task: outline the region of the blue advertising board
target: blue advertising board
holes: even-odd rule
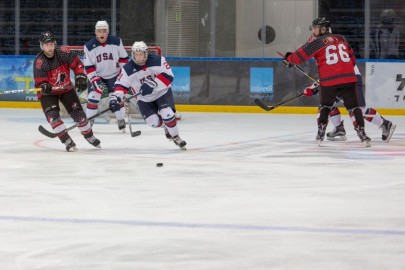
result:
[[[33,76],[33,66],[34,56],[2,56],[0,59],[1,63],[0,68],[0,91],[14,90],[25,89],[29,89],[34,87]],[[0,95],[0,100],[7,101],[37,101],[36,94],[17,93],[12,94]]]
[[[272,100],[274,95],[273,88],[273,68],[257,67],[250,67],[250,98],[261,98],[267,100]]]
[[[188,99],[190,96],[190,67],[172,67],[172,70],[174,75],[174,79],[172,83],[172,88],[174,96],[177,99]]]

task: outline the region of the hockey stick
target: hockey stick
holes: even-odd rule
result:
[[[31,93],[36,93],[42,90],[42,88],[31,88],[33,89],[29,89],[11,90],[1,91],[0,94],[5,94],[22,93],[28,93],[33,92]],[[62,90],[71,89],[75,87],[73,86],[63,86],[61,87],[52,87],[52,90]]]
[[[77,123],[73,125],[58,133],[54,133],[49,131],[46,129],[41,125],[38,128],[39,132],[48,137],[53,138],[54,138],[67,131],[69,131],[77,127],[78,124]],[[107,108],[90,117],[86,120],[92,120],[101,115],[109,111],[111,109]],[[133,98],[134,98],[142,93],[138,93],[136,94],[131,96],[127,98],[124,98],[124,102],[127,102]],[[138,136],[140,135],[140,131],[139,130],[139,135],[136,136]],[[132,137],[132,133],[131,131],[131,135]]]
[[[316,85],[317,87],[319,83],[318,80],[315,79],[306,72],[299,66],[294,64],[294,67],[300,71],[307,77],[311,80],[316,83]],[[283,58],[286,56],[284,56],[282,53],[278,52],[276,53],[284,59],[283,60],[284,64],[286,65],[291,64]]]
[[[136,131],[133,132],[132,129],[131,123],[131,119],[129,111],[129,108],[127,114],[128,118],[129,128],[131,136],[134,137],[141,135],[141,131],[140,130]]]
[[[292,101],[299,98],[305,94],[303,93],[302,93],[297,96],[293,97],[289,99],[279,103],[273,106],[269,106],[264,103],[263,101],[258,98],[255,99],[255,103],[260,107],[265,110],[268,111],[272,110],[276,108]]]

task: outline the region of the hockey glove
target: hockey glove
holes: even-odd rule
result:
[[[319,84],[318,82],[314,82],[313,84],[305,89],[304,90],[304,96],[309,97],[318,93],[319,91]]]
[[[105,82],[99,77],[96,77],[91,80],[94,89],[97,90],[103,94],[104,93],[108,93],[108,88]]]
[[[152,79],[148,78],[146,78],[140,89],[141,91],[141,95],[143,96],[150,95],[157,86],[157,82]]]
[[[287,68],[291,68],[295,65],[291,63],[286,59],[292,54],[291,52],[287,52],[284,57],[283,61]]]
[[[45,95],[50,95],[52,91],[52,85],[48,82],[43,82],[40,86],[41,90],[42,88],[41,92]]]
[[[121,108],[121,104],[120,106],[121,100],[121,98],[115,95],[111,95],[109,105],[109,109],[113,112],[119,111]]]
[[[79,93],[86,90],[87,88],[87,76],[84,74],[76,74],[75,77],[75,90]]]

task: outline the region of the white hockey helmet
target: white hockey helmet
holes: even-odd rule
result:
[[[107,22],[108,21],[103,20],[105,21],[97,21],[96,25],[95,26],[95,30],[103,29],[107,30],[108,33],[109,31],[109,26]]]
[[[148,47],[145,42],[141,41],[138,41],[134,43],[131,50],[131,56],[134,62],[138,65],[143,66],[145,63],[148,57]],[[144,52],[145,56],[143,60],[136,60],[135,53],[136,52]]]

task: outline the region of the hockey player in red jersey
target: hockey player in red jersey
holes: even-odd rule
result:
[[[396,125],[381,116],[376,109],[366,106],[365,98],[363,91],[363,80],[360,72],[357,66],[355,66],[355,72],[357,79],[357,85],[356,89],[360,107],[363,113],[364,119],[380,128],[382,131],[382,137],[381,137],[384,142],[389,142],[395,130]],[[343,101],[338,97],[334,105],[329,114],[329,119],[332,124],[335,128],[330,132],[326,133],[326,139],[333,141],[342,141],[346,140],[346,133],[340,111],[337,104],[338,102]],[[305,89],[304,90],[304,96],[308,97],[317,94],[319,91],[319,85],[313,84]],[[354,123],[356,122],[352,114],[350,117]]]
[[[42,88],[37,94],[43,111],[53,130],[57,133],[60,140],[66,147],[66,151],[73,151],[77,150],[76,145],[68,133],[65,125],[60,116],[59,102],[61,102],[71,117],[76,123],[81,133],[88,142],[95,147],[100,148],[100,141],[94,137],[93,132],[84,112],[76,92],[87,88],[87,78],[84,72],[84,68],[83,64],[77,56],[72,53],[56,48],[56,41],[51,32],[48,31],[41,34],[39,39],[41,51],[36,57],[33,64],[33,72],[35,87]],[[75,87],[71,84],[70,74],[71,69],[75,75]],[[66,88],[61,90],[56,90],[52,87]]]
[[[318,112],[319,116],[318,121],[318,131],[316,139],[320,144],[324,139],[328,122],[329,114],[335,102],[337,95],[341,96],[347,109],[355,118],[355,129],[359,138],[367,147],[370,146],[370,139],[366,134],[364,128],[364,120],[362,111],[359,105],[356,93],[356,85],[357,79],[355,75],[354,68],[356,60],[352,49],[344,36],[330,33],[330,21],[324,17],[313,20],[311,28],[314,40],[306,43],[294,52],[287,52],[284,59],[288,62],[287,66],[292,68],[294,64],[299,64],[310,60],[311,58],[315,59],[318,69],[320,85],[321,89],[320,94],[320,104]]]
[[[125,94],[131,89],[138,93],[142,93],[137,98],[137,104],[142,115],[147,125],[154,128],[164,127],[166,138],[173,141],[179,147],[185,151],[186,142],[179,137],[179,131],[175,114],[176,110],[174,100],[171,84],[174,78],[173,72],[169,64],[163,56],[153,55],[149,54],[147,45],[142,41],[138,41],[133,44],[131,54],[131,59],[122,69],[115,84],[114,93],[110,98],[110,102],[109,106],[112,112],[114,112],[118,120],[124,119],[125,113],[125,109],[120,104],[123,100]]]

